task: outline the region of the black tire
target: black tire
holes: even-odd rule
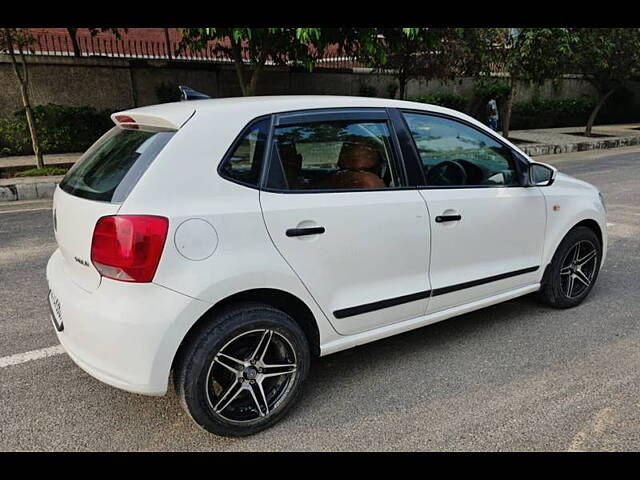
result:
[[[196,424],[214,434],[233,437],[251,435],[270,427],[284,417],[300,397],[302,384],[308,372],[310,360],[310,349],[305,335],[300,326],[285,313],[265,304],[254,302],[247,302],[228,306],[212,314],[210,319],[191,333],[179,356],[174,372],[174,380],[176,392],[182,406]],[[218,354],[230,354],[233,359],[248,361],[253,355],[253,346],[262,345],[269,339],[265,361],[243,367],[238,366],[242,373],[232,373],[228,366],[236,367],[236,363]],[[278,363],[272,359],[281,357],[286,358],[278,364],[292,364],[296,367],[269,367],[268,363]],[[243,390],[228,406],[223,406],[235,393],[234,389]],[[272,373],[289,370],[293,373]],[[213,407],[224,408],[218,412]],[[270,392],[277,396],[270,398]]]
[[[536,297],[540,302],[555,308],[563,309],[573,307],[579,304],[587,297],[594,285],[598,275],[602,256],[602,247],[598,236],[592,229],[582,226],[570,230],[558,247],[543,277],[541,289],[537,292]],[[588,287],[576,278],[573,284],[569,285],[569,278],[575,275],[565,272],[576,272],[569,256],[574,254],[577,245],[588,253],[592,246],[595,251],[594,260],[586,261],[584,267],[590,279]],[[570,289],[572,293],[571,297],[567,293]]]

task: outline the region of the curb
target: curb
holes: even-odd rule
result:
[[[533,157],[538,156],[591,150],[600,149],[609,149],[626,147],[640,144],[640,136],[629,136],[610,139],[605,139],[586,142],[580,142],[576,143],[555,145],[551,144],[516,145],[528,155]]]
[[[45,176],[41,181],[31,182],[18,182],[11,184],[0,184],[0,202],[15,201],[43,199],[48,199],[52,198],[56,187],[63,177],[61,176],[46,178]]]

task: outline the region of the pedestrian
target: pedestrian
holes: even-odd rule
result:
[[[492,130],[497,131],[498,127],[498,110],[496,100],[496,95],[492,94],[488,103],[487,104],[487,109],[488,125]]]

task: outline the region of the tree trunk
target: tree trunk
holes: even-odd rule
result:
[[[21,92],[29,129],[32,141],[32,145],[36,159],[36,164],[37,168],[43,168],[44,166],[43,156],[40,148],[36,130],[35,125],[35,121],[26,89],[21,88]]]
[[[230,40],[231,44],[231,49],[232,55],[234,59],[234,65],[241,90],[242,96],[247,96],[246,90],[246,86],[244,76],[244,66],[241,49],[241,45],[239,44],[231,36]]]
[[[164,34],[167,51],[170,60],[173,56],[171,45],[170,37],[168,28],[164,28]]]
[[[594,108],[589,117],[587,123],[584,133],[585,137],[590,137],[593,125],[595,121],[597,115],[599,111],[604,104],[607,99],[620,85],[616,85],[614,88],[610,89],[607,93],[602,96]]]
[[[260,71],[257,67],[251,74],[249,84],[245,87],[245,91],[244,95],[247,96],[254,96],[256,92],[257,84],[260,75]]]
[[[77,37],[77,28],[67,28],[71,41],[74,54],[77,58],[81,56],[81,52]]]
[[[399,98],[401,100],[406,100],[406,90],[407,80],[406,76],[402,73],[399,73],[397,79],[398,77],[398,82],[399,88],[398,86]]]
[[[267,55],[263,52],[261,52],[257,62],[254,66],[249,83],[245,90],[246,91],[245,96],[252,96],[256,94],[258,81],[260,77],[265,64],[267,59]]]
[[[511,77],[510,80],[510,88],[505,109],[503,123],[503,137],[508,138],[509,136],[510,123],[512,110],[513,102],[516,92],[515,78]]]
[[[38,169],[44,167],[43,155],[40,149],[39,143],[35,126],[35,122],[32,111],[28,91],[28,71],[26,62],[19,39],[18,40],[18,46],[22,68],[22,76],[20,73],[13,48],[13,42],[11,32],[9,28],[4,28],[6,47],[11,59],[12,66],[18,83],[30,133],[33,148],[36,159],[36,165]]]

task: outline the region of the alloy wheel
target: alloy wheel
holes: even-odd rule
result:
[[[569,249],[562,262],[560,271],[561,287],[565,296],[570,299],[580,296],[591,285],[596,269],[597,250],[593,243],[588,240],[581,240]]]
[[[210,366],[206,379],[206,389],[209,405],[215,414],[230,422],[250,422],[268,415],[278,408],[291,390],[298,373],[295,352],[291,344],[283,335],[272,329],[256,329],[238,335],[224,345],[215,356]]]

